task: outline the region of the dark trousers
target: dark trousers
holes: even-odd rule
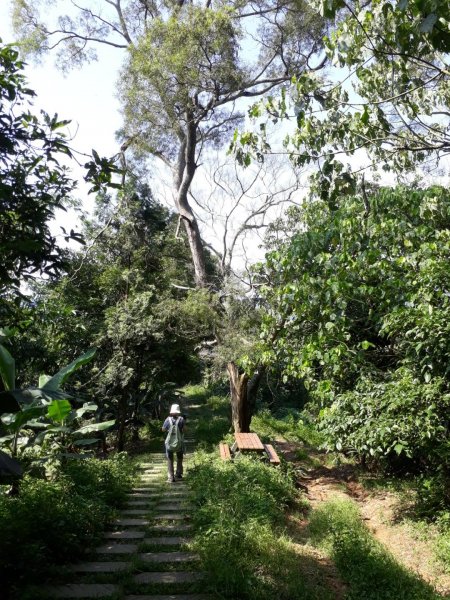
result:
[[[171,451],[166,450],[166,454],[168,463],[168,479],[172,480],[176,476],[183,476],[183,451],[177,452],[176,454],[177,460],[176,467],[176,471],[174,474],[174,452],[169,452]]]

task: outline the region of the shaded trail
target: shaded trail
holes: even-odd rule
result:
[[[87,551],[88,560],[68,566],[62,574],[60,583],[45,587],[40,598],[76,598],[80,599],[101,598],[106,600],[212,600],[215,596],[202,593],[207,585],[207,573],[202,572],[198,556],[189,549],[192,526],[190,522],[193,508],[190,501],[188,484],[183,480],[173,484],[167,483],[167,467],[163,452],[148,454],[146,461],[139,464],[140,476],[138,482],[129,494],[127,503],[110,530],[104,534],[105,542],[97,548]],[[192,438],[186,438],[185,473],[189,473],[189,465],[196,441]]]

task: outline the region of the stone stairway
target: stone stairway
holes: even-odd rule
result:
[[[130,492],[126,506],[121,512],[112,529],[105,534],[105,543],[90,552],[90,560],[70,566],[67,570],[67,583],[56,586],[47,586],[44,591],[48,598],[75,598],[82,599],[101,598],[105,600],[212,600],[214,596],[203,593],[207,582],[207,574],[201,570],[199,557],[188,548],[192,526],[190,520],[192,509],[189,500],[189,490],[185,480],[167,484],[166,461],[163,454],[152,454],[148,462],[140,464],[140,481]],[[189,453],[193,450],[194,440],[186,440],[185,471],[189,470]]]

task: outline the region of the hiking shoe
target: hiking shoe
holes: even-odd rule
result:
[[[182,480],[183,478],[183,476],[181,475],[176,475],[175,479],[176,478],[178,480]]]
[[[170,478],[166,481],[169,483],[175,483],[175,478]]]

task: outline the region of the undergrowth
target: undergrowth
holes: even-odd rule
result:
[[[309,423],[307,417],[296,411],[289,410],[283,411],[279,411],[279,414],[274,415],[267,409],[263,409],[253,416],[251,424],[252,430],[258,433],[262,438],[273,439],[278,435],[289,441],[302,442],[309,446],[316,447],[321,445],[323,438],[313,425]]]
[[[0,493],[0,577],[3,593],[7,594],[6,590],[26,584],[43,580],[50,565],[60,565],[75,559],[84,553],[85,548],[98,542],[106,525],[115,515],[115,508],[123,503],[127,492],[132,484],[132,468],[126,456],[120,454],[107,460],[90,459],[68,462],[53,480],[38,479],[26,476],[21,483],[19,495],[10,497]]]
[[[190,480],[196,505],[193,517],[197,533],[194,541],[195,549],[201,556],[204,566],[211,574],[211,580],[216,588],[224,597],[253,600],[309,600],[330,598],[326,591],[311,590],[300,572],[301,558],[296,552],[294,546],[283,533],[284,511],[287,505],[295,502],[296,493],[292,481],[282,470],[272,468],[252,458],[243,458],[234,462],[226,462],[205,453],[197,453],[195,464],[190,470]]]

